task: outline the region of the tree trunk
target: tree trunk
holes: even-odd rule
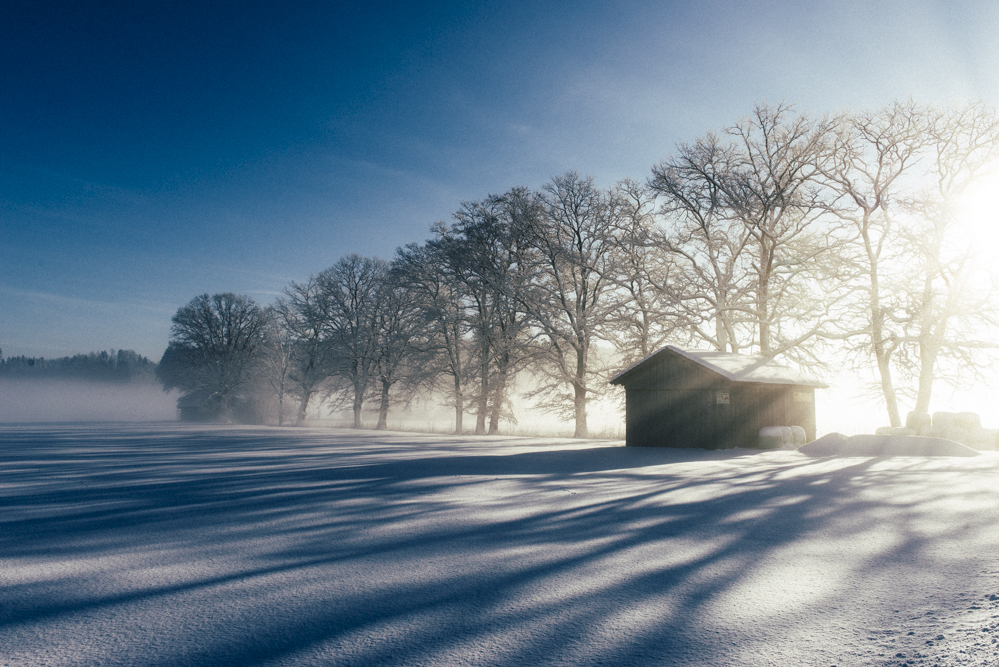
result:
[[[488,411],[489,386],[488,369],[488,360],[484,359],[480,367],[480,382],[479,395],[476,400],[477,405],[476,412],[476,419],[475,434],[480,435],[484,434],[486,430],[486,422]]]
[[[380,407],[379,408],[379,417],[375,429],[378,430],[387,430],[387,417],[389,409],[389,391],[391,383],[383,379],[382,381]]]
[[[881,382],[882,393],[885,400],[891,427],[898,427],[902,425],[895,391],[891,374],[890,359],[891,353],[885,344],[883,327],[884,313],[878,302],[876,278],[872,278],[872,290],[871,305],[872,317],[871,322],[872,326],[871,335],[876,360]]]
[[[301,426],[306,417],[308,405],[310,401],[313,392],[310,390],[304,390],[296,418],[296,426]]]
[[[729,336],[722,309],[725,307],[724,303],[719,303],[719,310],[715,316],[715,332],[717,344],[717,350],[721,352],[729,352]]]
[[[644,358],[651,354],[649,341],[650,335],[650,319],[647,310],[643,306],[640,316],[640,349],[641,357]]]
[[[898,427],[902,425],[895,391],[891,374],[888,355],[883,351],[879,353],[876,351],[878,368],[881,380],[882,393],[885,399],[890,423],[892,427]]]
[[[455,374],[454,379],[455,405],[455,434],[459,435],[463,433],[463,412],[464,404],[463,395],[461,389],[461,382],[459,377]]]
[[[576,379],[573,383],[574,393],[574,406],[575,428],[573,437],[578,438],[585,438],[589,437],[586,408],[587,400],[585,384],[586,370],[586,353],[585,347],[576,351],[577,356]]]
[[[763,267],[761,267],[757,289],[757,311],[759,330],[759,340],[760,354],[766,357],[770,357],[772,353],[770,335],[769,308],[769,276],[764,273]]]
[[[885,343],[884,334],[884,325],[885,315],[880,303],[879,264],[868,230],[870,212],[865,212],[861,231],[870,270],[870,278],[871,288],[870,297],[871,329],[870,334],[881,382],[882,393],[886,403],[890,424],[893,428],[902,426],[896,395],[891,374],[890,358],[892,352]]]
[[[929,414],[929,409],[935,372],[935,363],[939,350],[933,336],[930,341],[920,343],[920,364],[917,396],[914,411]]]
[[[935,373],[935,365],[946,336],[948,313],[953,311],[953,299],[956,288],[951,284],[947,298],[941,309],[942,314],[934,318],[932,306],[933,302],[931,278],[926,278],[922,306],[923,315],[920,330],[919,357],[920,363],[915,411],[928,414]]]
[[[353,424],[352,428],[359,429],[363,428],[362,417],[362,409],[364,388],[355,382],[354,389],[353,412]]]
[[[502,408],[505,401],[505,397],[508,369],[507,371],[509,354],[504,354],[500,361],[500,366],[497,373],[496,385],[493,392],[493,398],[490,417],[490,421],[488,433],[491,435],[498,434]]]
[[[586,388],[577,383],[574,383],[574,409],[575,423],[574,438],[585,438],[589,437],[586,408]]]

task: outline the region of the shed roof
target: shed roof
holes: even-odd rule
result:
[[[829,387],[825,383],[761,355],[749,355],[711,351],[685,349],[669,345],[635,363],[616,375],[609,381],[613,384],[623,384],[624,377],[645,364],[649,363],[663,355],[673,353],[696,363],[730,381],[737,382],[808,386],[822,388]]]

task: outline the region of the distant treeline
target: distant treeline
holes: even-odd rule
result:
[[[156,364],[132,350],[111,350],[51,359],[21,356],[4,358],[0,354],[0,379],[65,379],[120,383],[149,383],[154,381]]]

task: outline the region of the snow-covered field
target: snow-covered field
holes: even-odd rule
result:
[[[793,451],[760,452],[626,449],[621,442],[448,437],[390,433],[239,427],[199,427],[165,424],[0,426],[0,665],[679,665],[999,665],[999,453],[970,457],[812,458]]]

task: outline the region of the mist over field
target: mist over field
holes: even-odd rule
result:
[[[405,406],[396,406],[389,414],[387,428],[391,430],[454,434],[454,410],[448,407],[446,396],[432,395]],[[515,421],[505,420],[501,425],[500,434],[514,436],[569,437],[573,435],[573,421],[537,408],[528,400],[517,394],[510,397],[508,404],[511,415]],[[590,438],[623,440],[625,435],[625,420],[621,397],[615,392],[609,392],[607,396],[591,404],[589,412]],[[349,410],[330,411],[324,404],[311,410],[309,424],[314,426],[351,427],[351,415]],[[371,429],[376,423],[378,416],[376,409],[367,409],[364,414],[364,426]],[[470,432],[474,424],[474,414],[466,413],[465,432]],[[371,408],[376,408],[377,404],[373,400]]]
[[[121,384],[47,379],[0,379],[0,423],[55,422],[115,422],[173,421],[178,418],[177,402],[179,391],[164,392],[157,384]],[[818,433],[841,432],[848,435],[870,433],[883,424],[882,407],[871,401],[853,396],[849,390],[835,386],[818,394],[816,402]],[[407,407],[400,405],[389,413],[388,430],[452,433],[454,428],[454,415],[444,396],[429,396]],[[516,423],[504,423],[501,431],[504,435],[555,437],[570,436],[572,432],[572,422],[534,408],[528,400],[514,396],[510,403]],[[590,410],[592,436],[601,439],[624,439],[625,420],[618,397],[612,394],[604,400],[594,402]],[[999,426],[984,403],[969,392],[942,400],[943,409],[979,411],[987,427]],[[350,411],[335,411],[323,404],[310,407],[308,424],[321,427],[350,426]],[[372,428],[377,421],[377,410],[369,409],[364,414],[365,427]]]
[[[57,422],[131,422],[172,421],[178,418],[177,401],[180,395],[177,391],[164,392],[158,384],[124,384],[48,379],[2,379],[0,383],[0,423]],[[849,435],[869,433],[884,425],[883,406],[856,393],[856,389],[837,378],[830,388],[819,392],[816,401],[817,433],[841,432]],[[454,429],[454,414],[445,396],[430,395],[409,405],[395,405],[389,414],[388,430],[452,433]],[[516,422],[504,422],[501,431],[503,435],[561,437],[572,435],[573,422],[538,409],[519,394],[526,388],[524,383],[510,399],[510,410]],[[594,401],[589,410],[592,438],[624,440],[625,422],[621,397],[612,391],[602,400]],[[989,408],[987,397],[975,392],[965,391],[941,395],[940,409],[954,411],[971,410],[981,414],[984,425],[990,428],[999,427]],[[331,410],[328,403],[317,402],[310,408],[307,424],[320,427],[350,427],[350,410]],[[372,428],[377,420],[377,402],[371,400],[363,416],[365,427]],[[466,415],[470,429],[475,415]],[[273,414],[268,422],[276,425]]]
[[[158,384],[144,383],[121,384],[59,379],[0,379],[0,424],[43,422],[148,422],[178,420],[178,391],[164,392]],[[439,433],[452,433],[454,428],[454,413],[447,407],[445,397],[431,395],[408,406],[400,405],[389,414],[389,430],[429,431]],[[517,423],[504,423],[503,433],[507,435],[539,435],[549,437],[569,436],[572,432],[571,422],[532,408],[529,401],[514,396],[510,404]],[[624,438],[624,417],[613,397],[595,403],[592,410],[594,437],[620,439]],[[320,427],[350,426],[351,418],[349,411],[330,409],[329,403],[318,402],[309,410],[308,424]],[[377,419],[377,410],[367,409],[364,414],[365,427],[373,427]]]
[[[133,422],[173,420],[177,417],[177,392],[165,393],[158,385],[138,383],[124,384],[48,379],[0,379],[0,423],[34,422],[103,421],[116,421]]]

